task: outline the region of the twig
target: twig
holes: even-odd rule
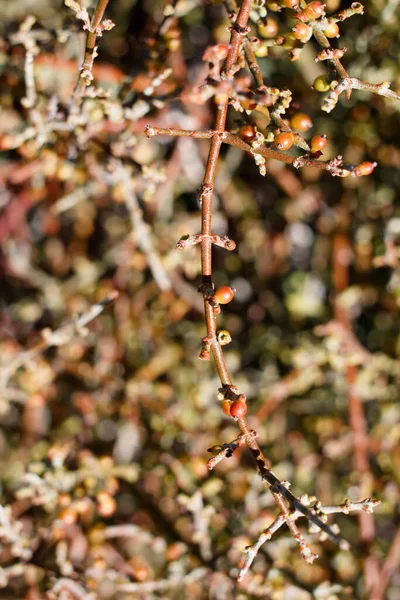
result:
[[[255,544],[246,548],[246,554],[244,563],[239,573],[238,580],[242,581],[262,545],[271,538],[274,533],[287,521],[287,516],[285,512],[281,512],[278,516],[266,530],[262,532]],[[322,506],[317,502],[314,507],[322,517],[331,514],[338,513],[349,514],[350,512],[363,511],[368,513],[372,513],[374,508],[381,503],[368,498],[359,502],[353,502],[347,499],[344,504],[335,506]],[[290,514],[290,518],[293,522],[304,515],[299,511],[295,511]],[[308,562],[313,562],[316,555],[308,556]]]
[[[330,113],[336,105],[340,95],[345,91],[349,91],[353,89],[365,91],[399,101],[400,99],[400,94],[397,93],[390,89],[390,82],[385,81],[379,84],[374,84],[362,81],[356,78],[351,77],[347,77],[339,83],[335,89],[330,92],[324,100],[322,108],[325,112]]]
[[[68,597],[71,597],[71,595],[78,600],[95,600],[96,596],[94,593],[88,593],[82,585],[75,581],[66,577],[58,578],[54,585],[48,593],[47,596],[51,599],[56,598],[60,598],[64,590],[68,590]]]
[[[110,30],[114,25],[111,20],[103,19],[109,0],[98,0],[91,22],[86,10],[73,0],[65,0],[66,6],[70,7],[84,23],[83,29],[88,30],[84,59],[81,67],[78,81],[74,91],[73,99],[70,110],[70,116],[76,116],[79,112],[80,105],[86,89],[90,85],[93,80],[93,75],[92,71],[94,61],[97,55],[97,45],[96,47],[97,38],[101,36],[104,30]]]
[[[166,270],[154,248],[148,226],[144,221],[142,212],[136,195],[132,187],[131,177],[120,161],[116,170],[116,176],[121,182],[123,186],[125,203],[127,207],[131,221],[133,231],[139,246],[145,255],[154,279],[161,290],[169,290],[172,286],[170,279]]]
[[[293,166],[297,168],[306,166],[328,171],[331,175],[335,176],[346,177],[350,175],[357,177],[364,175],[357,167],[348,167],[343,165],[342,157],[338,156],[328,161],[321,161],[313,158],[309,153],[298,157],[263,146],[259,145],[255,147],[247,143],[237,136],[223,130],[213,129],[205,131],[196,131],[173,128],[164,128],[147,125],[145,129],[146,134],[149,138],[158,135],[165,135],[173,137],[190,137],[200,139],[218,139],[219,145],[223,142],[249,152],[254,156],[259,155],[263,157],[276,160]]]
[[[172,576],[170,578],[157,581],[152,581],[137,583],[123,583],[117,584],[117,591],[129,593],[150,593],[158,591],[164,591],[172,589],[178,589],[187,584],[204,579],[208,572],[206,568],[200,567],[180,577]]]

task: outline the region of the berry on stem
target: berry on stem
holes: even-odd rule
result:
[[[292,117],[291,122],[291,127],[296,130],[301,132],[305,132],[312,127],[312,122],[310,118],[307,114],[303,113],[297,113]]]
[[[226,304],[232,301],[233,298],[236,290],[233,288],[227,286],[223,286],[219,288],[218,288],[214,296],[216,300],[219,304]]]
[[[323,32],[327,38],[335,38],[340,37],[339,27],[338,27],[337,23],[330,23],[326,29]]]
[[[282,132],[275,136],[274,143],[276,147],[280,150],[284,150],[285,151],[291,148],[293,144],[293,136],[291,133],[287,132]]]
[[[312,29],[307,24],[300,22],[299,22],[292,28],[295,38],[303,43],[306,43],[311,37],[312,33]]]
[[[327,91],[331,88],[327,79],[324,75],[321,75],[314,80],[313,86],[315,90],[322,93]]]
[[[246,403],[240,400],[236,400],[231,404],[230,409],[230,415],[234,418],[242,418],[246,415],[247,411],[247,407]]]
[[[312,20],[321,17],[325,12],[324,7],[326,6],[319,2],[315,1],[317,2],[312,2],[308,4],[304,11],[308,19]]]
[[[283,0],[282,2],[283,6],[294,9],[298,7],[300,2],[300,0]]]
[[[322,151],[326,146],[327,142],[327,138],[325,134],[321,134],[323,135],[318,135],[313,137],[310,144],[312,153],[317,153],[315,152]]]
[[[277,35],[278,31],[278,25],[277,23],[274,19],[268,18],[265,21],[261,22],[258,26],[258,30],[260,35],[265,38],[273,38]]]
[[[378,163],[374,163],[367,161],[358,165],[358,169],[361,173],[363,175],[368,175],[372,173],[377,164]]]
[[[256,135],[256,130],[254,126],[250,125],[245,125],[240,128],[239,133],[239,137],[244,141],[245,141],[249,143],[253,141],[255,139]]]

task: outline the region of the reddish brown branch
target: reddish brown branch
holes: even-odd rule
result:
[[[190,137],[198,139],[207,139],[218,140],[218,144],[213,144],[219,148],[223,142],[241,149],[254,155],[259,155],[266,158],[276,160],[293,166],[297,168],[306,166],[328,171],[332,175],[343,177],[352,176],[362,176],[364,173],[357,167],[350,169],[344,167],[342,163],[342,157],[338,156],[328,161],[321,161],[313,158],[311,154],[305,154],[299,157],[295,157],[285,152],[281,152],[268,147],[259,145],[253,146],[247,143],[240,138],[226,131],[217,128],[205,131],[196,131],[173,128],[165,128],[146,125],[145,131],[148,138],[158,135],[165,135],[173,137]],[[209,194],[209,184],[204,184],[202,194]],[[207,178],[211,181],[211,177]]]

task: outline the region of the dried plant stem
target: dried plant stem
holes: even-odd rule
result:
[[[283,524],[288,522],[288,518],[292,524],[294,524],[296,520],[304,515],[298,511],[293,511],[288,517],[287,508],[283,503],[282,511],[268,528],[261,533],[256,543],[246,549],[246,558],[239,574],[238,580],[241,581],[244,577],[261,547],[265,542],[269,540],[272,536]],[[348,499],[343,505],[326,506],[322,506],[318,503],[315,505],[319,512],[325,519],[327,514],[336,514],[340,513],[347,514],[350,512],[360,512],[363,514],[372,513],[374,509],[379,503],[379,501],[374,501],[368,498],[360,502],[352,502]],[[311,553],[305,557],[308,562],[312,562],[317,556]],[[300,546],[305,542],[302,538],[297,540]]]
[[[136,195],[133,189],[130,175],[121,162],[119,166],[116,173],[122,184],[124,192],[124,198],[130,217],[133,231],[139,246],[145,255],[150,269],[157,284],[161,290],[168,290],[172,287],[170,279],[166,270],[154,248],[152,240],[149,231],[148,225],[144,222],[142,212]]]
[[[240,138],[228,132],[217,128],[205,131],[196,131],[173,128],[169,128],[155,127],[147,125],[145,130],[148,137],[152,137],[155,135],[167,135],[173,137],[190,137],[198,139],[218,139],[218,149],[223,142],[241,149],[252,154],[258,154],[266,158],[273,159],[293,166],[296,168],[303,166],[314,167],[323,170],[329,171],[333,174],[345,177],[349,175],[349,171],[335,167],[335,160],[325,161],[318,160],[307,154],[300,157],[295,157],[287,153],[278,151],[268,147],[257,145],[256,150]],[[341,161],[341,157],[336,157],[337,161]],[[353,170],[352,175],[356,174]]]
[[[89,85],[92,78],[92,73],[93,63],[97,53],[96,41],[99,35],[99,28],[103,19],[109,0],[98,0],[89,28],[86,43],[85,54],[78,80],[74,93],[73,99],[70,111],[70,115],[74,115],[78,114],[80,105],[86,89],[87,85]]]
[[[328,39],[319,27],[317,22],[309,22],[309,24],[313,30],[313,34],[316,40],[323,49],[328,49],[332,48],[330,43]],[[335,69],[339,76],[343,79],[347,79],[348,75],[339,58],[332,57],[329,61]]]
[[[138,593],[142,594],[147,593],[152,593],[158,591],[166,591],[171,589],[175,590],[182,585],[187,585],[191,583],[202,579],[207,575],[208,571],[205,567],[200,567],[182,576],[176,577],[171,577],[167,579],[163,579],[158,581],[153,581],[134,583],[120,583],[117,588],[120,592],[131,593]]]

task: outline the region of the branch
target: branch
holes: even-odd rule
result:
[[[242,581],[244,578],[257,554],[262,545],[271,538],[274,533],[286,522],[287,518],[286,512],[281,512],[278,516],[268,528],[262,532],[257,541],[254,545],[250,546],[245,549],[246,555],[245,560],[238,577],[238,581]],[[347,499],[344,504],[335,506],[322,506],[317,502],[314,507],[321,515],[324,519],[329,514],[339,513],[348,514],[351,512],[362,511],[372,513],[374,508],[381,503],[368,498],[359,502],[353,502]],[[290,518],[293,522],[304,515],[297,510],[290,514]],[[317,555],[311,554],[306,556],[307,562],[312,562]],[[302,542],[305,543],[302,537]]]
[[[114,23],[108,19],[103,19],[109,0],[98,0],[91,22],[89,16],[86,10],[81,7],[79,3],[73,0],[65,0],[65,5],[71,8],[76,14],[77,18],[81,19],[84,23],[83,28],[89,32],[87,37],[84,60],[81,66],[78,81],[74,91],[73,99],[70,111],[70,116],[76,116],[79,112],[82,99],[84,97],[86,89],[93,81],[93,75],[92,71],[94,61],[97,55],[97,50],[98,46],[96,46],[97,38],[102,36],[103,31],[113,29]]]
[[[173,137],[191,137],[197,139],[218,139],[220,144],[223,142],[241,149],[252,154],[255,158],[258,155],[265,158],[274,159],[298,168],[306,166],[328,171],[332,176],[346,177],[350,176],[359,177],[365,174],[360,166],[354,166],[344,165],[341,155],[327,161],[321,161],[313,158],[311,154],[305,154],[299,157],[295,157],[283,152],[278,151],[262,145],[248,144],[239,137],[225,131],[214,129],[203,131],[183,130],[185,129],[154,127],[146,124],[145,131],[146,135],[150,138],[156,135],[165,135]],[[373,169],[377,163],[371,163]]]
[[[145,255],[154,279],[161,290],[170,290],[172,286],[169,276],[166,270],[154,248],[148,225],[144,222],[142,212],[136,195],[133,189],[130,174],[120,161],[115,173],[117,179],[122,183],[125,203],[129,213],[133,230],[139,247]]]

